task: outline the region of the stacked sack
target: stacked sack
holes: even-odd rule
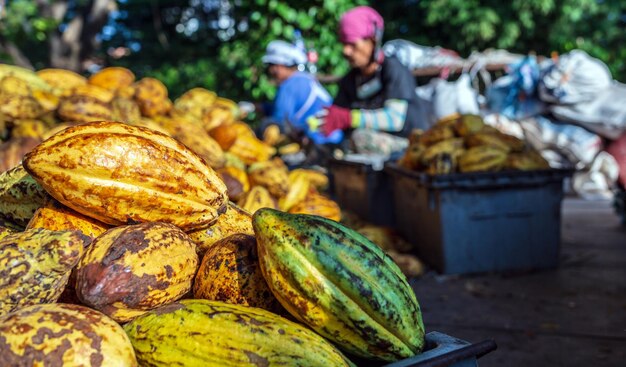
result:
[[[449,174],[457,172],[465,173],[470,172],[488,172],[506,170],[537,170],[550,168],[546,160],[535,150],[521,139],[505,134],[494,128],[485,124],[480,116],[474,115],[455,115],[438,121],[433,127],[424,132],[418,130],[413,131],[409,139],[410,144],[405,153],[397,162],[400,166],[413,170],[425,172],[432,175]]]
[[[424,328],[416,296],[396,264],[379,247],[359,233],[329,219],[261,207],[253,215],[230,202],[226,184],[206,160],[172,137],[151,129],[118,122],[100,121],[71,126],[49,137],[25,155],[23,162],[0,175],[0,273],[0,354],[7,365],[32,365],[97,366],[105,364],[124,366],[181,366],[268,365],[352,366],[351,358],[393,362],[420,353],[424,347]],[[290,189],[277,185],[263,173],[254,178],[255,171],[276,168],[263,166],[251,169],[251,180],[268,191],[283,190],[283,204],[292,208],[302,201],[289,198]],[[294,184],[315,186],[307,171],[293,173]],[[277,164],[270,160],[257,163]]]

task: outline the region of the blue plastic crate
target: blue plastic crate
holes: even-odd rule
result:
[[[399,232],[414,245],[418,256],[442,274],[456,274],[553,268],[558,265],[560,242],[561,203],[563,196],[563,179],[571,175],[572,170],[552,170],[468,173],[433,176],[410,171],[390,163],[384,168],[391,178],[396,225]]]

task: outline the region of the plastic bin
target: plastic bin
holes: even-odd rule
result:
[[[386,174],[383,170],[384,164],[383,160],[373,161],[365,158],[361,159],[357,155],[352,155],[343,160],[329,159],[328,168],[330,184],[330,192],[334,200],[338,202],[341,208],[349,210],[365,220],[374,224],[384,226],[392,226],[394,222],[394,214],[390,183]]]
[[[478,366],[477,360],[481,357],[496,349],[498,345],[492,340],[487,340],[473,344],[463,340],[435,331],[426,334],[425,338],[426,342],[425,349],[421,354],[405,359],[388,364],[379,364],[375,362],[367,361],[354,361],[358,366],[377,367],[474,367]]]
[[[442,274],[456,274],[553,268],[558,265],[560,241],[561,204],[563,196],[563,179],[572,175],[573,170],[552,170],[468,173],[433,176],[410,171],[391,163],[386,165],[385,170],[390,176],[397,229],[409,241],[414,244],[418,256]]]

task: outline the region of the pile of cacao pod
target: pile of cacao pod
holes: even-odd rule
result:
[[[410,143],[404,155],[399,159],[398,164],[402,167],[435,175],[448,174],[458,172],[483,172],[507,170],[531,170],[550,169],[549,164],[540,154],[523,140],[501,132],[497,129],[484,123],[483,119],[477,115],[452,115],[439,121],[432,127],[425,132],[418,130],[413,131],[409,139]]]
[[[213,169],[217,170],[228,186],[230,198],[252,213],[262,207],[270,207],[292,212],[314,214],[337,220],[341,217],[340,208],[335,202],[319,193],[329,184],[324,173],[304,169],[290,174],[280,158],[280,154],[292,154],[302,148],[296,143],[288,143],[288,139],[275,126],[266,130],[261,141],[246,123],[238,120],[240,113],[236,102],[218,96],[215,92],[200,88],[190,89],[173,102],[169,99],[167,89],[159,80],[147,77],[137,81],[130,70],[120,67],[105,68],[87,78],[71,71],[60,69],[44,69],[36,72],[10,65],[0,65],[0,141],[0,173],[16,166],[25,154],[44,139],[69,126],[96,120],[122,121],[133,126],[142,126],[165,133],[182,143],[204,159]]]
[[[424,348],[424,327],[417,298],[397,264],[377,245],[363,235],[329,218],[301,213],[314,211],[305,206],[323,198],[315,189],[326,185],[325,176],[309,170],[287,171],[281,160],[249,152],[253,144],[265,144],[240,131],[230,148],[224,148],[221,135],[210,129],[206,136],[194,133],[192,138],[213,138],[220,151],[208,159],[179,137],[184,135],[174,120],[190,118],[178,102],[170,103],[158,82],[129,82],[130,78],[106,75],[94,79],[103,86],[93,89],[92,78],[69,93],[59,86],[50,87],[49,94],[57,96],[74,121],[93,104],[108,108],[117,97],[139,108],[139,115],[124,122],[92,121],[49,130],[18,164],[0,175],[0,354],[7,365],[36,365],[93,366],[105,364],[124,366],[198,366],[259,365],[352,366],[351,359],[395,361],[417,354]],[[251,206],[253,213],[233,203],[232,198],[247,206],[254,189],[267,194],[273,205]],[[230,192],[225,172],[248,184],[248,188]],[[246,136],[247,142],[233,150],[237,140]],[[230,121],[231,129],[239,129],[239,121]],[[75,90],[90,90],[77,99]],[[102,97],[107,93],[114,96],[107,104]],[[12,132],[17,126],[13,117],[9,125]],[[200,117],[190,126],[202,126]]]

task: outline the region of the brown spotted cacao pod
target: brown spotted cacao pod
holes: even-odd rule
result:
[[[159,222],[153,222],[127,226],[121,226],[109,230],[94,240],[85,253],[76,270],[76,294],[83,303],[104,313],[119,322],[126,322],[152,309],[179,299],[191,289],[193,278],[198,266],[198,258],[194,242],[180,229],[170,224]]]

